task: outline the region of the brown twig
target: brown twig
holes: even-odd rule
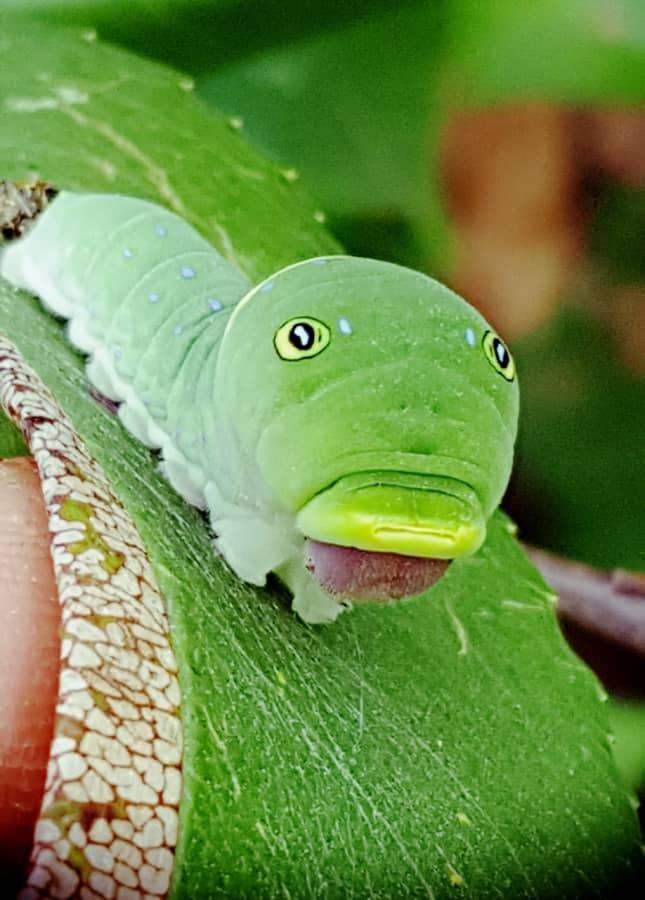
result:
[[[605,571],[564,559],[540,549],[524,544],[525,550],[537,568],[559,597],[557,611],[564,624],[576,626],[600,638],[617,644],[645,658],[645,574],[632,573],[619,569]]]

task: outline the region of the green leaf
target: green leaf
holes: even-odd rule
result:
[[[440,37],[439,9],[426,3],[392,7],[367,20],[339,27],[334,32],[220,67],[201,79],[198,91],[222,110],[244,117],[251,140],[285,165],[297,165],[336,214],[411,211],[419,216],[424,210],[422,186],[425,180],[425,132],[429,109],[433,59]]]
[[[608,896],[638,874],[641,858],[635,814],[609,753],[607,717],[596,680],[566,646],[554,617],[552,596],[518,547],[506,518],[495,516],[486,545],[474,558],[456,564],[423,599],[387,608],[358,608],[331,627],[307,628],[289,611],[289,598],[277,585],[261,591],[240,582],[213,553],[203,517],[180,501],[157,472],[155,457],[139,445],[88,394],[81,358],[65,342],[61,327],[32,300],[0,284],[0,327],[52,390],[125,503],[140,530],[167,602],[181,678],[186,746],[181,825],[173,897],[539,897]],[[0,173],[22,178],[32,170],[64,187],[125,191],[158,200],[180,211],[255,278],[302,256],[334,250],[334,242],[315,220],[312,203],[185,90],[180,75],[69,33],[4,28],[0,42]]]
[[[645,702],[615,698],[611,700],[609,706],[610,722],[615,735],[614,756],[620,772],[626,784],[636,790],[645,788],[645,744],[642,737],[645,732]]]
[[[336,250],[338,246],[318,222],[318,209],[293,183],[249,148],[233,124],[222,118],[209,117],[192,95],[192,80],[165,68],[101,46],[82,32],[49,31],[31,26],[27,32],[4,28],[0,34],[2,113],[0,139],[0,162],[4,178],[22,179],[38,174],[61,186],[137,194],[161,202],[196,225],[221,251],[256,279],[299,258]],[[107,53],[111,64],[103,64]],[[22,52],[27,58],[14,57]]]
[[[340,23],[362,20],[389,4],[386,0],[283,0],[278,9],[271,0],[3,0],[2,11],[10,12],[13,21],[27,28],[34,22],[97,29],[102,39],[117,43],[151,57],[178,65],[194,73],[212,68],[226,61],[248,56],[261,50],[334,28]]]
[[[565,308],[543,328],[518,342],[514,349],[519,371],[527,376],[522,383],[524,407],[532,412],[522,421],[517,454],[518,487],[535,500],[536,515],[531,517],[527,539],[573,558],[582,559],[602,568],[622,567],[639,571],[645,569],[645,554],[642,537],[642,511],[645,507],[645,472],[642,462],[645,443],[645,382],[627,372],[618,357],[617,348],[609,329],[574,307]]]
[[[222,66],[214,64],[212,72],[201,75],[197,91],[216,106],[245,120],[249,139],[285,167],[296,167],[312,186],[353,253],[376,256],[384,250],[386,258],[401,262],[415,259],[423,266],[429,241],[445,240],[436,227],[430,235],[424,223],[428,204],[427,125],[431,110],[431,85],[436,73],[436,57],[441,35],[441,13],[445,3],[421,3],[395,4],[358,22],[340,23],[331,31]]]
[[[477,0],[453,0],[444,56],[450,73],[444,85],[448,102],[454,104],[485,105],[516,100],[546,100],[551,102],[613,104],[641,103],[645,95],[645,8],[641,0],[613,0],[609,3],[572,0],[500,0],[484,5]]]

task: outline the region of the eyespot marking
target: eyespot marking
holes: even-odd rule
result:
[[[504,342],[492,331],[487,331],[482,340],[482,347],[487,360],[494,369],[504,378],[509,382],[514,380],[515,376],[515,364]]]
[[[476,338],[474,330],[468,326],[465,331],[465,341],[470,347],[474,347],[476,344]]]
[[[331,332],[328,326],[316,319],[310,317],[298,316],[288,320],[279,327],[274,336],[274,346],[279,356],[286,361],[298,361],[316,356],[328,346],[331,340]]]
[[[180,273],[183,279],[191,279],[196,277],[196,273],[194,269],[188,266],[183,266]]]

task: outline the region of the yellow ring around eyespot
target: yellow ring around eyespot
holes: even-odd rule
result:
[[[510,382],[514,380],[516,372],[514,361],[506,345],[496,333],[492,331],[487,331],[482,340],[482,345],[485,356],[491,366],[503,377]],[[501,365],[495,353],[494,345],[497,340],[506,350],[508,357],[508,363],[505,367]]]
[[[313,357],[322,352],[329,344],[331,340],[331,331],[327,325],[314,318],[303,316],[297,316],[286,321],[278,328],[274,336],[274,345],[277,353],[285,361],[297,361]],[[311,346],[301,348],[295,345],[292,340],[292,333],[298,326],[302,326],[303,330],[309,333],[312,339]]]

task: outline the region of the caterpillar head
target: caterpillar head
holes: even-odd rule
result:
[[[475,309],[433,279],[402,267],[374,260],[337,256],[310,260],[284,269],[254,289],[235,311],[222,347],[220,370],[242,452],[252,455],[262,479],[280,507],[292,511],[298,529],[315,550],[316,544],[425,560],[448,560],[474,553],[485,538],[487,520],[499,502],[510,475],[518,412],[518,391],[513,361],[506,347]]]

